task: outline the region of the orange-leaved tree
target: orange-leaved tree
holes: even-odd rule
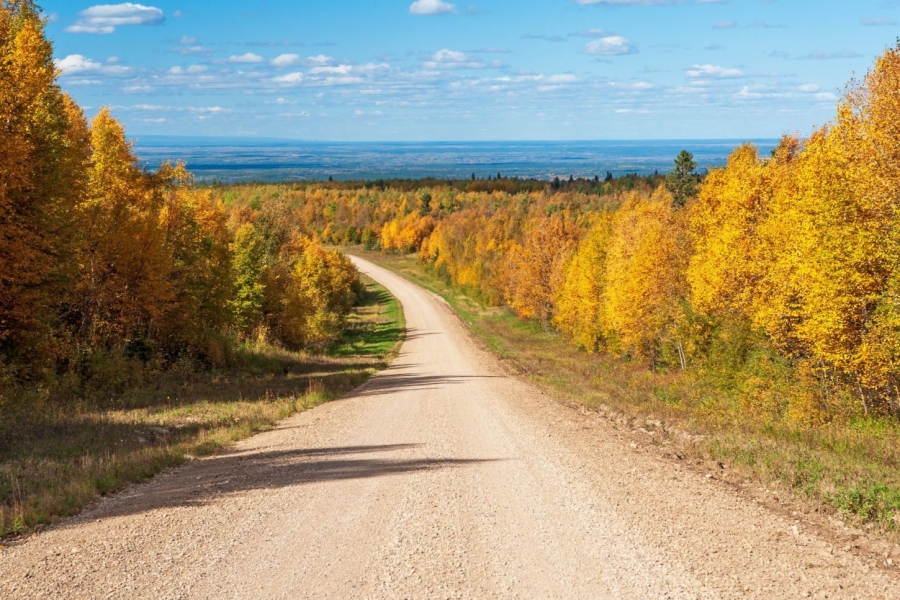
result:
[[[510,305],[521,317],[539,320],[544,327],[548,328],[556,311],[556,297],[565,276],[565,267],[583,232],[570,216],[561,211],[548,216],[534,218],[526,226],[522,242],[512,245],[507,251],[506,298]]]
[[[0,352],[27,363],[47,354],[48,331],[56,322],[56,309],[76,268],[72,255],[78,228],[75,216],[84,186],[88,147],[84,119],[76,105],[56,85],[56,69],[52,57],[52,47],[44,34],[44,25],[33,2],[6,0],[0,6],[0,128],[0,300]]]

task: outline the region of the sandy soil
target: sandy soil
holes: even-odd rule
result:
[[[78,516],[0,552],[1,596],[9,598],[626,598],[900,598],[900,578],[815,530],[770,510],[724,484],[636,446],[602,416],[562,404],[507,374],[479,347],[441,299],[366,261],[354,259],[359,267],[391,290],[403,304],[410,334],[394,364],[347,397],[284,421],[277,429],[239,443],[232,452],[196,461],[101,501]]]

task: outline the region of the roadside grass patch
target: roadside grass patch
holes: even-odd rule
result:
[[[99,495],[111,494],[127,485],[147,480],[164,469],[220,451],[236,441],[272,428],[278,421],[338,397],[361,384],[391,361],[402,339],[404,321],[399,302],[382,287],[368,279],[365,298],[350,317],[343,339],[324,355],[300,353],[262,344],[245,344],[235,350],[234,367],[225,372],[189,373],[167,372],[121,394],[102,409],[85,405],[75,410],[40,411],[0,421],[0,537],[29,532],[67,516],[74,515]]]
[[[365,287],[362,299],[354,311],[349,317],[342,338],[328,350],[327,355],[334,357],[348,357],[353,356],[382,358],[392,356],[397,350],[405,333],[405,322],[399,302],[383,287],[362,273],[361,279]]]

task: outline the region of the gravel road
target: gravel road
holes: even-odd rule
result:
[[[894,573],[767,508],[724,484],[629,443],[608,419],[555,401],[524,382],[508,376],[488,353],[479,348],[443,300],[364,260],[354,259],[359,268],[389,288],[404,305],[409,334],[395,363],[347,397],[286,420],[277,428],[236,445],[232,452],[192,462],[102,501],[75,517],[0,552],[0,596],[7,598],[532,598],[900,598],[900,580]]]

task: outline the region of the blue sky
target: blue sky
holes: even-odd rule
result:
[[[101,105],[110,106],[132,135],[244,136],[343,141],[518,140],[710,138],[764,138],[808,130],[831,119],[836,101],[848,79],[865,73],[875,57],[900,36],[900,0],[476,0],[475,4],[442,0],[282,0],[245,1],[151,0],[147,3],[99,4],[78,0],[44,0],[39,3],[50,18],[46,31],[54,42],[61,84],[92,116]]]

